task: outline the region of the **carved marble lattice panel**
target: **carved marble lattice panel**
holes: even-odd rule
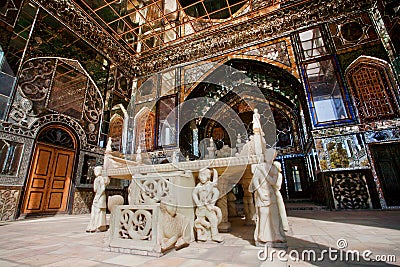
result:
[[[115,207],[113,215],[110,220],[110,233],[108,243],[110,251],[144,255],[160,256],[157,252],[158,236],[159,222],[159,204],[154,205],[120,205]]]
[[[259,56],[278,62],[290,67],[291,66],[291,62],[290,62],[288,50],[285,41],[281,41],[276,43],[264,46],[261,46],[250,50],[243,53],[244,55],[255,56]]]
[[[0,221],[7,221],[14,220],[17,211],[18,205],[18,199],[20,192],[20,190],[8,189],[0,189]]]
[[[131,182],[129,189],[130,193],[129,194],[129,204],[150,204],[159,203],[162,198],[169,196],[170,190],[169,180],[164,178],[136,178],[134,177]]]
[[[334,173],[330,175],[330,180],[335,204],[336,208],[341,209],[366,209],[370,208],[370,198],[366,181],[365,175],[358,173]]]
[[[140,209],[135,210],[133,209],[125,209],[121,210],[119,234],[120,238],[124,239],[143,240],[150,240],[153,238],[152,233],[152,212],[148,210]]]

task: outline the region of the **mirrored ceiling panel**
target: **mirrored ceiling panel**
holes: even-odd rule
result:
[[[212,28],[228,26],[234,20],[252,12],[257,9],[279,4],[286,1],[282,0],[271,0],[267,1],[263,0],[75,0],[76,3],[82,7],[84,11],[89,13],[95,20],[117,39],[125,43],[133,53],[138,53],[149,52],[163,45],[180,39]]]

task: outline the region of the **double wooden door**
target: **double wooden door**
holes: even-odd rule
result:
[[[75,151],[45,144],[37,143],[37,144],[32,163],[32,167],[27,187],[22,213],[26,214],[33,213],[46,213],[67,211],[67,207],[74,163]]]

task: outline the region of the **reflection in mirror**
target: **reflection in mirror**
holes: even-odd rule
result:
[[[308,77],[309,89],[311,91],[312,105],[314,109],[316,120],[319,124],[321,122],[334,121],[348,118],[348,116],[344,103],[339,82],[337,78],[333,64],[331,60],[325,60],[306,64],[305,65],[306,72]]]
[[[18,173],[18,171],[22,154],[23,144],[6,140],[0,140],[0,174],[5,175],[16,176]]]
[[[158,116],[158,146],[170,146],[175,144],[176,134],[176,115],[174,111],[176,104],[176,96],[166,98],[162,99],[157,103],[158,110],[157,108]]]
[[[366,150],[360,134],[352,134],[350,135],[340,136],[328,138],[320,139],[316,139],[316,148],[318,153],[318,157],[320,162],[320,166],[322,170],[328,170],[339,169],[343,168],[350,169],[367,167],[369,165]]]

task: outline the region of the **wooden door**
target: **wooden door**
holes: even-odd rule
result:
[[[400,144],[391,144],[387,145],[380,145],[372,146],[371,149],[373,156],[378,177],[380,181],[384,197],[387,205],[390,206],[400,206]]]
[[[304,158],[301,157],[299,158],[284,159],[285,168],[285,172],[286,178],[285,176],[288,192],[288,196],[290,199],[295,198],[310,198],[309,181],[305,164]]]
[[[34,158],[32,162],[32,167],[29,180],[27,186],[24,205],[22,213],[31,213],[62,212],[67,210],[67,205],[73,169],[74,159],[75,154],[74,151],[38,143],[34,154]]]

